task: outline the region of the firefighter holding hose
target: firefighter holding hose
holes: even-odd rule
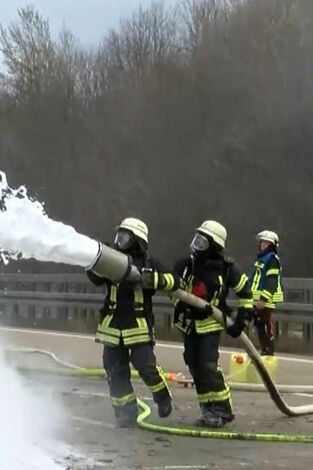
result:
[[[184,358],[193,378],[201,411],[201,417],[196,423],[201,426],[218,428],[234,419],[231,401],[230,389],[224,377],[218,362],[220,337],[223,326],[212,317],[212,306],[218,307],[225,316],[232,311],[226,304],[227,295],[230,288],[235,292],[239,299],[239,306],[233,325],[225,330],[233,337],[239,336],[245,327],[246,322],[251,321],[253,304],[252,296],[248,283],[248,278],[237,266],[233,260],[224,251],[227,234],[225,227],[216,221],[208,220],[203,222],[196,232],[190,246],[190,254],[176,263],[174,272],[181,277],[187,291],[201,298],[210,303],[205,310],[192,307],[180,301],[176,302],[174,321],[176,327],[183,333],[184,343]]]
[[[107,375],[111,401],[118,424],[122,427],[128,427],[136,424],[138,411],[136,398],[131,381],[130,362],[138,372],[141,378],[149,388],[157,405],[159,417],[166,417],[172,412],[172,397],[161,369],[157,364],[153,349],[154,343],[154,317],[152,307],[152,298],[157,289],[168,291],[176,290],[179,286],[179,277],[164,271],[160,262],[148,256],[148,227],[144,222],[136,218],[129,217],[123,220],[117,228],[116,236],[113,245],[114,249],[127,255],[130,259],[130,263],[138,269],[139,275],[138,279],[132,280],[126,277],[118,282],[112,282],[97,271],[97,266],[86,272],[88,276],[96,286],[106,285],[106,294],[104,305],[100,312],[100,319],[97,330],[96,337],[97,342],[104,344],[103,357],[103,363]]]

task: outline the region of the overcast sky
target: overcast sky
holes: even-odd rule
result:
[[[51,30],[54,37],[65,24],[84,45],[94,45],[98,43],[109,28],[117,25],[120,18],[131,14],[139,5],[148,6],[152,0],[28,0],[0,0],[0,23],[6,26],[17,17],[17,9],[30,4],[34,5],[43,16],[49,18]],[[174,0],[162,0],[166,4],[176,1]]]

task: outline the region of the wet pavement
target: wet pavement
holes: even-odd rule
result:
[[[270,443],[237,441],[223,441],[214,439],[181,437],[153,433],[138,429],[120,429],[116,427],[109,400],[106,380],[32,375],[27,379],[35,391],[48,387],[57,401],[62,407],[65,419],[56,431],[56,441],[54,449],[59,455],[56,460],[68,470],[99,470],[104,468],[120,470],[146,470],[229,469],[263,469],[267,466],[273,469],[293,469],[311,468],[313,444]],[[313,416],[289,419],[279,412],[265,393],[234,392],[233,397],[236,419],[227,429],[240,432],[271,432],[313,434]],[[171,418],[160,420],[156,415],[153,403],[145,387],[136,382],[136,391],[153,409],[153,416],[148,419],[159,424],[173,426],[182,425],[191,426],[198,414],[198,410],[193,389],[174,385],[172,389],[175,400],[175,408]],[[289,394],[285,396],[290,405],[313,403],[313,396],[301,396]]]
[[[313,444],[270,443],[183,437],[154,433],[138,429],[120,429],[116,427],[109,400],[107,385],[104,379],[77,378],[37,373],[36,369],[58,369],[51,357],[40,354],[15,354],[15,363],[27,366],[26,381],[36,397],[50,393],[62,412],[54,433],[54,441],[47,442],[46,448],[62,469],[71,470],[162,470],[247,469],[260,470],[264,468],[294,470],[312,467]],[[233,401],[236,418],[226,429],[238,432],[256,432],[302,434],[313,434],[313,416],[290,418],[283,415],[272,402],[267,393],[232,391]],[[2,331],[0,337],[2,342],[4,333],[8,344],[18,347],[39,347],[55,353],[62,359],[81,365],[101,366],[101,349],[93,343],[92,338],[75,335],[59,335],[42,332]],[[154,409],[150,421],[169,426],[192,426],[199,413],[194,389],[171,384],[175,404],[173,414],[163,421],[158,418],[148,390],[140,381],[134,381],[137,394]],[[279,360],[279,376],[282,383],[313,384],[313,362],[311,358],[286,357]],[[164,369],[185,370],[179,345],[159,344],[157,354]],[[284,394],[288,405],[302,405],[313,404],[313,394]],[[221,361],[226,370],[229,362],[229,350],[221,353]]]

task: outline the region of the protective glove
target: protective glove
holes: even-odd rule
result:
[[[260,299],[256,301],[254,307],[255,305],[255,308],[259,311],[260,311],[264,310],[265,306],[265,300],[261,299]]]
[[[253,313],[253,323],[256,327],[260,325],[265,323],[264,320],[263,314],[264,312],[263,310],[259,310],[255,307],[254,306]]]
[[[202,312],[205,314],[205,318],[207,316],[211,316],[213,314],[213,310],[211,305],[208,302],[203,309],[197,309],[197,310]]]
[[[141,273],[140,280],[139,278],[139,283],[142,289],[163,290],[168,291],[172,291],[177,290],[180,286],[180,277],[174,274],[170,273],[161,273],[157,271],[152,269],[144,268]]]
[[[239,307],[237,313],[237,315],[234,321],[233,325],[225,328],[227,334],[228,334],[234,338],[237,338],[248,324],[251,320],[253,317],[253,310],[247,309],[248,308]]]
[[[176,309],[180,312],[186,313],[190,315],[190,317],[194,317],[196,319],[200,319],[198,320],[204,319],[208,316],[212,315],[213,311],[212,306],[209,304],[205,304],[207,305],[203,308],[197,308],[193,307],[185,302],[179,301],[176,306]]]

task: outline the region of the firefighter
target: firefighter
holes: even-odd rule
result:
[[[279,237],[275,232],[268,230],[264,230],[256,235],[259,250],[257,258],[249,277],[249,284],[252,290],[256,315],[255,323],[261,348],[261,355],[274,355],[274,339],[272,315],[276,307],[276,304],[283,301],[283,294],[281,280],[281,263],[278,254]]]
[[[160,262],[148,256],[147,252],[148,244],[148,229],[145,223],[135,218],[125,218],[118,227],[113,247],[131,257],[132,264],[136,266],[141,274],[139,285],[125,279],[116,284],[90,271],[86,273],[95,285],[106,285],[106,295],[103,307],[100,311],[100,318],[96,335],[96,341],[104,344],[103,357],[103,364],[107,374],[112,406],[119,426],[128,427],[136,424],[137,416],[137,402],[131,381],[130,362],[138,372],[141,378],[149,388],[157,405],[159,417],[167,417],[172,411],[172,398],[161,369],[157,364],[153,349],[154,343],[154,319],[152,309],[152,298],[157,289],[168,291],[175,290],[178,286],[173,275],[169,273],[164,273]]]
[[[218,362],[220,337],[223,326],[212,317],[212,305],[217,307],[226,315],[230,314],[231,310],[226,303],[227,295],[230,287],[239,298],[239,305],[233,326],[225,329],[233,337],[239,336],[243,330],[247,321],[251,319],[253,306],[252,295],[247,283],[248,279],[246,275],[239,270],[233,259],[226,255],[224,251],[227,234],[225,227],[216,221],[208,220],[203,222],[196,232],[190,246],[190,255],[178,261],[175,266],[174,272],[180,276],[185,284],[185,289],[210,303],[205,309],[196,309],[180,301],[176,303],[174,318],[174,323],[177,328],[182,331],[184,340],[184,358],[193,378],[202,415],[196,424],[203,426],[218,428],[234,419],[234,415],[232,410],[230,388],[226,382]]]

